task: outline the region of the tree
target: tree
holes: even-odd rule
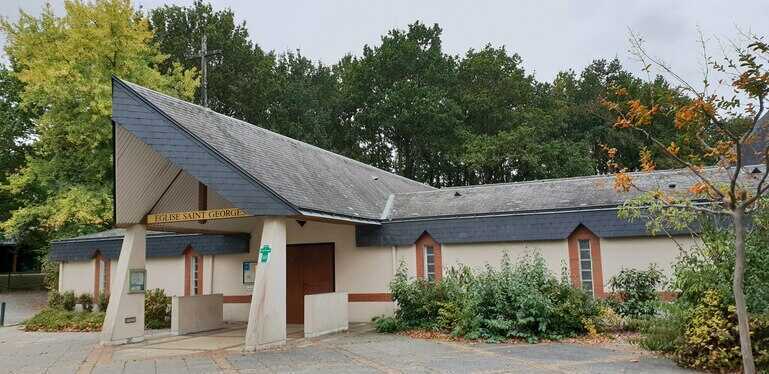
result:
[[[351,146],[347,153],[360,160],[407,177],[437,186],[452,185],[456,179],[451,174],[457,163],[457,153],[461,147],[458,131],[462,124],[463,116],[460,108],[452,94],[456,80],[456,60],[443,52],[440,36],[442,31],[437,24],[430,27],[418,22],[409,25],[408,30],[393,30],[383,37],[381,45],[373,47],[365,46],[361,57],[348,56],[337,65],[336,70],[340,84],[340,115],[343,131],[348,132]]]
[[[282,134],[332,151],[344,150],[344,146],[336,139],[339,135],[337,123],[337,115],[338,89],[336,80],[331,67],[318,63],[317,65],[297,51],[296,53],[288,52],[279,56],[273,74],[274,83],[270,92],[266,114],[265,127]]]
[[[632,50],[647,71],[655,67],[679,81],[681,93],[689,96],[689,100],[683,102],[670,95],[652,91],[650,104],[637,99],[627,99],[627,90],[620,86],[615,88],[615,99],[607,99],[604,105],[617,115],[614,128],[633,130],[648,139],[649,148],[641,149],[639,159],[642,170],[649,172],[657,168],[652,148],[662,157],[686,170],[698,181],[684,193],[671,192],[661,188],[645,191],[634,183],[632,176],[615,161],[617,149],[607,148],[609,158],[608,167],[616,171],[615,186],[618,190],[638,189],[646,193],[626,203],[624,216],[633,219],[645,214],[649,220],[647,224],[651,229],[657,229],[666,224],[684,225],[695,220],[698,213],[727,217],[734,235],[735,261],[732,286],[738,319],[743,367],[746,373],[755,373],[744,286],[747,220],[759,207],[760,200],[769,190],[769,149],[766,140],[768,130],[765,118],[765,100],[769,91],[769,71],[764,64],[769,58],[769,46],[762,37],[746,35],[743,43],[734,43],[734,56],[715,59],[704,53],[706,66],[703,88],[696,88],[678,75],[666,64],[648,53],[641,39],[631,33]],[[691,147],[685,149],[675,142],[666,143],[653,131],[655,122],[666,115],[675,115],[673,128]],[[761,165],[752,165],[755,158]],[[715,168],[705,168],[714,162]],[[703,51],[708,51],[703,40]],[[728,92],[720,94],[719,88]],[[718,86],[728,84],[726,88]]]
[[[272,94],[276,88],[273,73],[275,62],[275,55],[271,52],[265,52],[256,44],[251,41],[245,22],[236,23],[234,13],[229,8],[215,11],[210,4],[197,0],[190,6],[165,5],[150,11],[151,28],[154,32],[154,41],[162,53],[167,54],[171,57],[160,64],[161,70],[168,72],[176,62],[189,69],[199,67],[200,60],[187,57],[200,49],[202,36],[206,34],[208,48],[221,50],[221,55],[212,57],[208,69],[208,89],[209,105],[212,110],[261,126],[269,128],[267,116]]]
[[[34,128],[33,118],[35,114],[32,110],[22,107],[20,95],[23,89],[22,83],[14,76],[13,71],[4,65],[0,65],[0,186],[6,183],[9,177],[21,167],[31,150],[30,144],[33,140]],[[18,203],[8,189],[0,188],[0,222],[9,218],[9,213],[19,207]]]
[[[92,2],[65,1],[65,15],[57,17],[50,6],[46,6],[38,18],[22,12],[17,23],[0,20],[0,29],[7,34],[6,52],[13,64],[14,76],[24,85],[20,95],[22,108],[41,108],[42,113],[35,121],[36,138],[32,144],[32,152],[18,172],[10,177],[6,188],[20,200],[21,207],[13,211],[10,218],[2,224],[3,232],[17,239],[41,233],[50,238],[70,236],[109,226],[112,216],[112,183],[111,76],[116,76],[184,98],[191,96],[197,84],[194,71],[174,66],[164,75],[157,67],[167,58],[151,45],[152,34],[145,19],[135,12],[129,0],[97,0]]]
[[[466,170],[464,184],[495,183],[591,174],[596,170],[584,142],[564,137],[563,119],[559,116],[561,108],[553,103],[551,85],[537,83],[531,75],[527,75],[522,67],[522,59],[516,54],[509,55],[504,48],[494,48],[489,45],[480,51],[470,50],[459,63],[457,88],[460,104],[465,115],[463,130],[464,151],[461,157]]]

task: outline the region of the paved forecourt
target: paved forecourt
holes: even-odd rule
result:
[[[115,347],[100,347],[97,333],[26,333],[12,327],[0,329],[0,373],[265,373],[282,372],[305,373],[462,373],[470,372],[573,373],[683,373],[688,371],[677,367],[669,360],[656,357],[627,344],[612,343],[601,345],[551,343],[535,344],[471,344],[417,339],[396,335],[377,334],[366,324],[352,325],[351,331],[312,339],[290,339],[285,347],[252,353],[243,353],[243,326],[220,330],[214,333],[177,337],[149,337],[145,342]]]

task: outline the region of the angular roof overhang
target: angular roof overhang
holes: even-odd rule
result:
[[[116,181],[115,190],[115,225],[138,223],[151,210],[153,202],[160,198],[168,185],[172,183],[179,170],[183,170],[215,191],[230,203],[252,215],[299,215],[298,210],[289,202],[237,166],[233,162],[180,125],[119,79],[113,79],[113,121],[116,127],[116,143],[120,140],[120,131],[124,130],[138,140],[146,146],[137,145],[128,152],[117,148],[125,144],[116,144],[115,154]],[[134,175],[121,175],[121,170],[132,170]],[[127,138],[126,145],[131,142]]]

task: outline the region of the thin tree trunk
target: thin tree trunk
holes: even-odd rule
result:
[[[756,371],[753,357],[749,326],[749,320],[744,291],[744,275],[746,258],[745,251],[745,236],[744,215],[745,213],[743,208],[737,208],[734,212],[735,248],[735,264],[733,280],[733,290],[735,299],[739,328],[740,348],[741,350],[744,373],[749,374],[754,374]]]

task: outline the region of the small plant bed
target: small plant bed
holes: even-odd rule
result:
[[[108,295],[101,294],[95,301],[91,294],[84,294],[77,296],[71,291],[60,293],[56,291],[50,291],[48,299],[48,307],[24,322],[24,331],[64,332],[85,331],[100,331],[102,327],[109,301]],[[165,329],[171,327],[170,314],[170,297],[166,296],[162,289],[146,290],[145,297],[145,329]]]
[[[104,313],[100,312],[80,312],[57,309],[46,308],[25,322],[24,327],[24,331],[62,332],[74,332],[79,331],[83,332],[100,331],[104,320]]]

